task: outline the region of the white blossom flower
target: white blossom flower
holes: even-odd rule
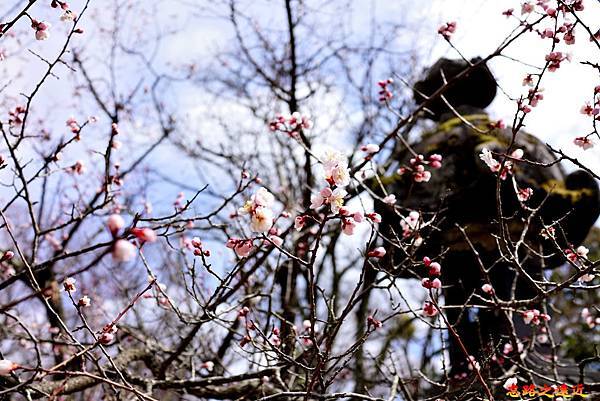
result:
[[[273,212],[266,207],[260,206],[255,208],[252,214],[251,219],[251,230],[254,232],[258,232],[263,233],[269,231],[273,224]]]
[[[124,239],[119,239],[114,245],[112,254],[114,259],[119,262],[125,262],[131,260],[135,256],[136,248],[132,243]]]

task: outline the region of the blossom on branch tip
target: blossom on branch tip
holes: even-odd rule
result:
[[[379,145],[375,144],[366,144],[368,145],[363,145],[361,148],[362,151],[370,155],[371,154],[379,152],[380,148]]]
[[[131,234],[133,235],[139,240],[143,242],[155,242],[157,239],[157,235],[153,229],[149,228],[132,228],[131,230]]]
[[[425,302],[423,306],[423,315],[428,317],[432,317],[436,315],[437,315],[438,311],[432,302]]]
[[[374,223],[381,223],[382,219],[380,214],[373,212],[374,213],[370,213],[366,214],[366,217]]]
[[[524,202],[528,201],[532,194],[533,194],[533,190],[530,188],[522,188],[518,189],[517,197],[520,202]]]
[[[136,248],[132,243],[127,240],[123,239],[118,239],[115,243],[113,247],[112,255],[115,260],[119,262],[125,262],[131,260],[135,256]]]
[[[386,252],[385,248],[381,247],[377,247],[368,252],[367,255],[369,257],[379,258],[383,258],[386,254]]]
[[[485,283],[487,284],[483,284],[481,288],[483,292],[488,294],[491,295],[494,293],[494,290],[491,284]]]
[[[75,287],[76,280],[73,278],[69,277],[65,279],[63,283],[64,290],[70,293],[75,292],[76,290],[76,285]]]
[[[48,23],[42,21],[38,21],[32,18],[31,22],[31,26],[35,31],[35,35],[36,39],[40,41],[48,39],[50,35],[49,30],[49,29],[51,25]]]
[[[78,306],[83,307],[88,307],[91,303],[91,299],[86,295],[85,295],[78,300]]]
[[[385,203],[389,205],[393,205],[397,202],[396,197],[394,194],[390,194],[386,196],[381,200]]]
[[[593,141],[586,136],[581,136],[583,137],[576,137],[573,142],[575,145],[580,147],[584,150],[587,150],[593,147],[594,145]]]
[[[261,187],[257,191],[237,212],[241,215],[250,214],[250,227],[253,232],[258,232],[263,233],[269,231],[273,225],[274,217],[272,210],[270,208],[274,202],[274,196],[266,189]]]
[[[254,249],[253,240],[243,240],[231,238],[227,241],[226,246],[231,249],[233,249],[236,254],[240,257],[247,257]]]
[[[123,219],[120,215],[116,214],[112,214],[108,219],[107,222],[107,226],[109,230],[113,236],[116,236],[119,231],[124,227],[125,223]]]
[[[14,252],[10,251],[6,251],[0,258],[0,264],[1,262],[10,261],[14,256]]]
[[[442,35],[446,40],[450,40],[450,39],[452,35],[456,30],[456,22],[452,21],[453,22],[448,22],[441,26],[438,30],[438,34]]]

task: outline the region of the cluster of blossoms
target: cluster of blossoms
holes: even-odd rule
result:
[[[99,334],[98,337],[98,342],[101,344],[105,345],[109,344],[114,341],[115,335],[117,331],[117,329],[116,325],[110,324],[105,326]]]
[[[433,154],[429,156],[427,160],[425,160],[424,156],[419,154],[415,157],[410,159],[409,164],[411,165],[401,167],[397,170],[397,174],[402,175],[408,172],[412,173],[412,178],[415,182],[419,183],[424,182],[428,182],[432,176],[431,172],[426,170],[426,165],[434,169],[438,169],[442,167],[442,156],[438,154]]]
[[[434,304],[428,301],[426,301],[423,306],[423,312],[422,310],[423,315],[428,317],[432,317],[437,315],[438,311]]]
[[[210,256],[210,252],[209,250],[205,250],[203,249],[201,240],[197,237],[194,237],[191,241],[191,246],[192,244],[194,254],[195,256],[199,256],[203,255],[206,256]]]
[[[438,277],[439,277],[442,272],[442,266],[437,262],[433,262],[429,257],[425,256],[423,259],[423,264],[427,269],[427,273],[430,277],[421,279],[421,284],[424,288],[431,289],[438,289],[442,288],[442,283]],[[428,317],[432,317],[438,314],[438,311],[435,305],[431,301],[426,301],[423,305],[423,315]]]
[[[589,252],[589,249],[582,245],[578,247],[574,250],[569,248],[564,250],[565,255],[569,261],[573,262],[572,263],[576,264],[580,263],[580,259],[586,259]]]
[[[532,310],[527,310],[521,313],[525,324],[530,325],[528,324],[538,325],[544,321],[550,321],[550,316],[546,314],[540,312],[539,310],[535,309],[530,309]]]
[[[526,188],[519,188],[517,191],[517,197],[520,202],[527,202],[529,199],[533,194],[533,189],[528,187]]]
[[[75,118],[74,117],[70,117],[66,122],[66,126],[71,130],[71,132],[77,135],[80,132],[81,128],[79,124]]]
[[[544,97],[542,93],[544,89],[542,88],[530,88],[528,92],[527,98],[529,102],[529,106],[533,107],[537,107],[539,101],[543,100]]]
[[[583,267],[583,263],[587,258],[589,253],[589,249],[582,245],[578,247],[574,250],[569,248],[564,250],[564,254],[571,263],[579,267]],[[591,281],[595,278],[595,274],[583,274],[578,280],[585,283]]]
[[[252,341],[252,338],[250,337],[250,333],[257,329],[256,328],[255,324],[247,317],[250,312],[250,310],[246,305],[238,311],[238,319],[245,321],[245,327],[248,333],[241,339],[239,343],[240,347],[243,347]],[[281,337],[280,329],[276,327],[273,327],[269,336],[268,337],[268,342],[273,346],[278,348],[281,344]]]
[[[21,125],[23,121],[24,115],[26,111],[25,107],[21,106],[16,106],[14,110],[10,110],[9,113],[9,124],[12,126],[16,126]]]
[[[446,40],[450,40],[452,35],[456,30],[456,22],[452,21],[453,22],[448,22],[442,25],[438,30],[438,34],[442,35]]]
[[[389,102],[393,97],[393,93],[390,88],[387,87],[391,85],[392,85],[394,81],[393,80],[392,78],[387,78],[389,79],[385,80],[378,81],[377,85],[381,88],[380,89],[378,93],[379,95],[379,101],[382,102]]]
[[[495,173],[499,173],[501,179],[505,180],[508,175],[512,172],[513,164],[512,160],[506,160],[503,167],[499,161],[495,159],[491,151],[486,148],[483,148],[479,156],[480,159],[488,166],[491,171]],[[513,159],[519,160],[523,158],[524,153],[522,149],[517,149],[511,153],[510,157]]]
[[[304,320],[303,323],[303,330],[301,334],[300,333],[299,338],[304,346],[311,346],[312,344],[311,333],[313,328],[310,320]],[[314,326],[314,333],[316,336],[318,329],[318,327],[316,323]],[[298,331],[297,330],[295,324],[293,327],[294,332]]]
[[[594,98],[593,105],[588,102],[580,109],[581,114],[594,118],[595,121],[600,121],[600,85],[597,85],[594,89]],[[594,145],[594,143],[590,137],[593,134],[589,134],[585,136],[576,137],[573,141],[575,145],[580,147],[584,150],[591,149]]]
[[[583,308],[581,312],[581,317],[582,317],[589,328],[593,328],[597,326],[600,326],[600,317],[594,317],[588,308]]]
[[[34,19],[31,19],[31,27],[34,29],[35,33],[35,38],[38,40],[45,40],[49,38],[50,34],[49,32],[50,24],[42,21],[38,21]]]
[[[86,171],[86,168],[84,163],[82,160],[78,160],[71,166],[66,169],[67,172],[73,174],[79,175],[83,175]]]
[[[113,245],[112,255],[115,260],[121,262],[125,262],[130,260],[134,257],[137,247],[129,241],[125,239],[118,239]],[[154,242],[157,240],[157,234],[150,228],[132,228],[128,231],[141,243]],[[112,214],[107,221],[107,227],[114,239],[118,236],[119,232],[125,225],[123,218],[117,214]]]
[[[384,325],[383,324],[380,320],[376,319],[373,315],[369,315],[367,319],[367,324],[369,327],[373,327],[375,330],[380,328]]]
[[[419,233],[419,229],[421,226],[421,216],[419,212],[415,211],[411,211],[407,216],[402,216],[400,221],[400,225],[402,229],[402,234],[404,238],[414,237],[412,244],[417,247],[421,245],[423,240]]]
[[[556,28],[556,31],[552,28],[547,28],[542,31],[537,31],[541,38],[548,38],[552,39],[556,43],[560,42],[559,34],[563,34],[563,39],[566,45],[571,45],[575,44],[574,24],[569,21],[565,21],[561,26]],[[556,14],[555,10],[553,14]]]
[[[272,132],[276,132],[277,131],[286,133],[293,137],[297,135],[301,130],[309,130],[312,126],[312,122],[308,116],[300,114],[299,112],[295,112],[290,115],[278,115],[274,120],[269,123],[269,127]]]
[[[422,286],[427,289],[439,289],[443,286],[439,278],[441,271],[441,265],[437,262],[432,262],[429,257],[425,256],[423,259],[424,266],[428,269],[429,278],[423,278],[421,282]]]
[[[545,56],[545,59],[548,64],[548,71],[553,72],[560,68],[561,63],[566,60],[570,62],[571,60],[571,54],[565,54],[559,51],[554,51]]]
[[[557,17],[559,11],[564,13],[568,11],[568,8],[571,8],[575,11],[583,11],[584,9],[583,0],[568,0],[563,2],[559,2],[558,7],[553,7],[549,4],[549,0],[537,0],[535,3],[531,1],[527,1],[523,2],[521,8],[521,12],[523,15],[532,13],[535,9],[536,6],[539,7],[541,13],[545,14],[553,18]]]
[[[234,250],[235,253],[240,257],[247,257],[254,249],[253,240],[249,239],[245,239],[229,238],[226,244],[226,247]]]
[[[63,285],[64,290],[70,294],[72,294],[77,291],[76,285],[76,279],[69,277],[64,280]],[[83,296],[78,300],[77,305],[77,306],[82,307],[88,307],[91,303],[91,299],[87,296]]]
[[[514,351],[514,349],[513,345],[509,342],[508,342],[504,344],[502,353],[505,355],[508,355]],[[523,343],[522,343],[519,341],[517,341],[517,346],[519,354],[520,353],[523,351],[524,347]]]
[[[350,173],[347,158],[339,152],[328,150],[325,154],[323,162],[324,177],[329,186],[322,189],[311,197],[310,209],[316,209],[325,204],[330,205],[332,213],[337,214],[340,210],[344,203],[344,197],[348,194],[343,188],[350,184]]]
[[[76,285],[75,287],[76,280],[73,278],[69,277],[65,279],[63,283],[64,290],[70,293],[72,293],[76,291]]]
[[[273,225],[274,218],[272,208],[275,198],[266,188],[262,187],[257,190],[257,191],[242,207],[238,209],[238,215],[250,215],[250,227],[253,232],[262,233],[268,232]]]

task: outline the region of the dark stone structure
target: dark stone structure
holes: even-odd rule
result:
[[[452,106],[452,110],[441,98],[429,103],[426,117],[438,122],[436,129],[423,135],[411,148],[417,153],[424,155],[439,154],[443,156],[443,168],[433,171],[429,183],[416,183],[409,174],[385,177],[383,181],[387,191],[396,195],[398,207],[422,211],[426,219],[436,215],[434,227],[422,229],[423,245],[414,249],[413,257],[441,255],[443,292],[446,306],[459,306],[445,310],[446,317],[454,326],[468,352],[480,361],[486,361],[495,352],[502,352],[501,345],[508,342],[508,334],[513,323],[522,341],[526,343],[532,332],[517,314],[511,323],[500,310],[461,308],[474,293],[487,297],[480,288],[485,282],[479,259],[489,271],[489,278],[496,295],[502,300],[526,300],[535,298],[539,291],[527,276],[541,281],[544,268],[555,268],[566,261],[560,250],[580,245],[600,213],[600,200],[598,186],[594,178],[585,171],[579,170],[567,175],[559,164],[544,166],[529,162],[550,163],[556,159],[542,141],[527,133],[519,132],[513,140],[512,128],[496,128],[484,110],[496,96],[496,81],[486,65],[482,64],[445,91],[444,97]],[[441,59],[428,70],[424,79],[415,85],[415,101],[420,104],[450,80],[469,66],[465,61]],[[524,152],[523,161],[515,161],[511,173],[498,185],[498,177],[479,157],[484,147],[496,153],[496,159],[502,160],[502,155],[521,148]],[[460,377],[469,372],[469,366],[464,353],[454,337],[448,335],[452,377]],[[382,234],[390,238],[401,232],[398,212],[390,206],[377,201],[376,208],[383,216]],[[397,248],[388,253],[390,270],[403,277],[415,277],[414,272],[400,271],[399,267],[407,254]],[[413,154],[404,148],[394,155],[400,166],[409,164]],[[531,188],[534,192],[525,203],[517,198],[516,188]],[[505,257],[522,237],[518,252],[519,264]],[[479,255],[478,260],[459,226],[463,229]],[[556,231],[548,238],[541,233],[550,226]],[[502,232],[512,240],[508,245],[502,240]],[[530,218],[531,210],[538,207],[538,211]],[[543,309],[540,303],[528,307]]]

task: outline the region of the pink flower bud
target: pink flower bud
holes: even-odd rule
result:
[[[368,252],[367,255],[369,257],[379,258],[383,258],[386,254],[386,252],[385,248],[381,247],[378,247]]]
[[[485,283],[487,284],[482,285],[481,290],[482,288],[482,291],[490,295],[494,293],[494,291],[493,287],[489,284]]]
[[[425,303],[423,306],[423,315],[430,317],[431,317],[435,316],[438,312],[435,306],[430,302],[425,302]]]
[[[132,243],[123,239],[119,239],[114,245],[112,254],[114,259],[119,262],[125,262],[131,260],[135,256],[136,248]]]
[[[132,230],[131,228],[131,233],[142,242],[154,242],[157,240],[157,236],[153,229],[147,228],[133,228]]]
[[[91,302],[90,298],[86,295],[86,296],[81,297],[78,302],[78,306],[83,307],[88,307],[91,303]]]
[[[76,291],[76,287],[75,286],[76,280],[73,278],[69,277],[64,280],[63,284],[65,291],[71,293]]]
[[[381,215],[377,213],[370,213],[365,216],[374,223],[381,223],[382,219],[381,220]]]
[[[198,237],[194,237],[191,241],[191,243],[195,248],[199,248],[203,245]]]
[[[114,339],[114,334],[109,332],[103,332],[98,338],[99,343],[103,344],[104,345],[110,344]]]
[[[109,230],[113,236],[116,236],[119,231],[124,227],[125,223],[123,219],[120,215],[116,214],[113,214],[108,218],[107,222],[107,226]]]
[[[10,251],[6,251],[2,256],[0,259],[0,262],[10,261],[14,256],[14,252]]]
[[[432,276],[439,276],[441,272],[441,265],[437,262],[431,262],[429,266],[429,274]]]

